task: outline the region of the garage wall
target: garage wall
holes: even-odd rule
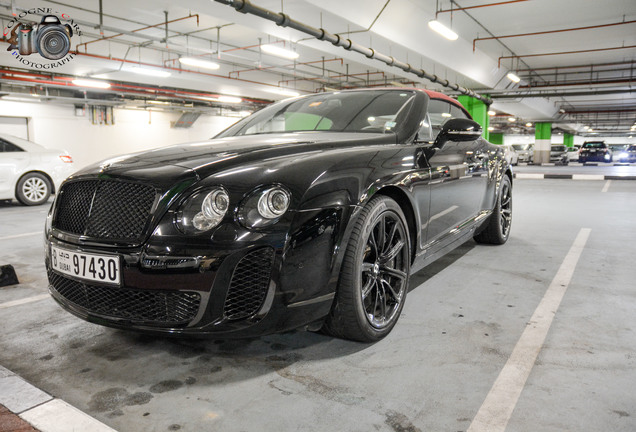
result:
[[[238,120],[234,117],[228,117],[201,115],[190,129],[170,128],[170,123],[177,121],[181,114],[129,109],[114,109],[115,125],[92,125],[87,114],[83,117],[76,117],[73,105],[36,104],[8,101],[0,101],[0,116],[7,115],[25,117],[29,117],[29,135],[31,140],[48,148],[66,149],[72,156],[78,169],[97,161],[117,155],[175,144],[208,139]]]

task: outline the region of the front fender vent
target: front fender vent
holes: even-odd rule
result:
[[[224,306],[224,315],[227,320],[238,320],[247,318],[257,313],[264,301],[268,290],[274,258],[274,250],[269,247],[254,250],[245,255],[235,267],[227,294]]]

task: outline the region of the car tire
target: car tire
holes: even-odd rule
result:
[[[474,236],[475,242],[483,244],[495,244],[500,245],[506,243],[509,237],[512,220],[512,187],[511,182],[508,176],[504,175],[500,186],[499,193],[497,197],[495,207],[489,219],[485,228],[478,234]]]
[[[375,342],[386,336],[395,325],[403,308],[407,293],[411,259],[408,225],[401,209],[395,201],[385,196],[376,196],[362,209],[354,225],[344,256],[334,303],[322,329],[326,333],[336,337],[364,342]]]
[[[49,198],[52,190],[51,183],[45,175],[38,173],[26,173],[18,182],[16,188],[16,197],[21,204],[29,206],[32,206],[44,204]]]

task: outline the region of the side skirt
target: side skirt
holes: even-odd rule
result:
[[[416,256],[411,268],[410,275],[417,272],[472,238],[487,221],[492,213],[491,209],[486,211],[482,211],[476,216],[466,221],[457,227],[453,228],[441,238],[429,244]]]

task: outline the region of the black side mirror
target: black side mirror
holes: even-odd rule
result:
[[[445,122],[436,140],[436,144],[441,145],[447,141],[471,141],[480,137],[483,131],[481,126],[476,122],[472,120],[464,118],[453,118]]]

